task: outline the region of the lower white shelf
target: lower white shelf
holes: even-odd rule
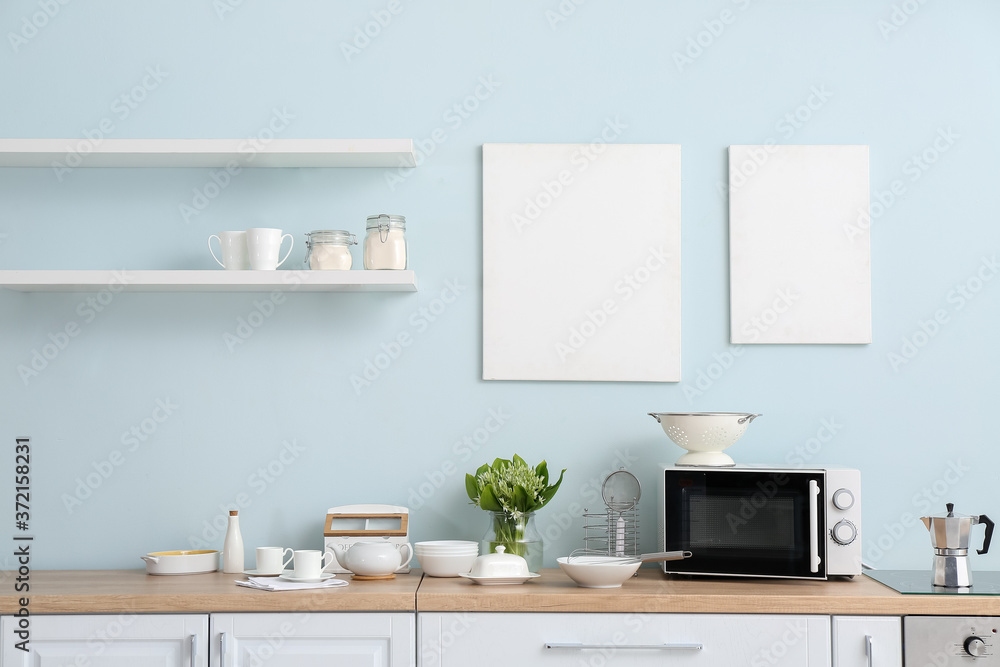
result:
[[[369,271],[365,270],[335,271],[285,270],[270,271],[182,270],[124,270],[0,270],[0,287],[21,292],[96,292],[101,290],[136,292],[268,292],[272,291],[301,292],[412,292],[417,290],[415,274],[410,270]]]

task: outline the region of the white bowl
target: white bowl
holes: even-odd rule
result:
[[[478,543],[472,543],[474,544],[460,545],[423,545],[419,544],[415,545],[415,550],[451,552],[458,551],[464,552],[473,550],[478,551],[479,547]]]
[[[627,580],[635,574],[641,564],[639,561],[631,562],[622,562],[620,558],[605,556],[575,556],[557,558],[558,565],[578,586],[586,588],[618,588]]]
[[[187,551],[171,551],[153,552],[141,557],[145,562],[147,573],[151,575],[174,575],[195,574],[213,572],[219,570],[219,552],[214,550],[189,550]]]
[[[447,552],[458,551],[464,552],[471,551],[479,552],[479,542],[469,542],[462,540],[437,540],[430,542],[418,542],[412,546],[418,551],[449,551]]]
[[[478,556],[478,552],[461,555],[420,554],[419,551],[416,555],[425,574],[435,577],[454,577],[470,572],[475,561]]]

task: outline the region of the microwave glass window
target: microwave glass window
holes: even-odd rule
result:
[[[810,566],[810,536],[814,529],[810,522],[810,505],[817,502],[809,492],[810,480],[819,483],[821,499],[824,477],[814,472],[722,471],[666,469],[664,481],[664,550],[691,550],[692,558],[669,563],[670,571],[695,573],[821,578],[825,578],[825,563],[814,573]],[[825,524],[823,503],[817,503],[817,530]],[[819,535],[819,544],[824,543],[824,535]]]
[[[786,497],[772,498],[761,504],[749,518],[746,508],[746,496],[724,496],[695,496],[689,500],[689,539],[692,547],[704,547],[761,550],[795,550],[795,499]]]

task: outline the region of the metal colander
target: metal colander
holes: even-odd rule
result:
[[[718,413],[647,413],[658,421],[667,435],[674,443],[689,451],[676,461],[676,465],[734,466],[736,462],[722,451],[740,439],[751,422],[761,415],[750,413]]]

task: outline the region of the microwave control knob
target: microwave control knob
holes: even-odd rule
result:
[[[967,654],[974,657],[980,657],[985,655],[986,648],[986,644],[980,637],[974,636],[970,636],[964,640],[964,649]]]
[[[855,526],[852,522],[846,520],[842,520],[835,524],[831,531],[831,536],[834,541],[841,545],[847,545],[853,542],[856,538],[857,534],[857,530]]]
[[[855,499],[853,493],[849,490],[845,488],[841,488],[834,492],[832,497],[832,501],[836,508],[842,510],[848,510],[854,505]]]

